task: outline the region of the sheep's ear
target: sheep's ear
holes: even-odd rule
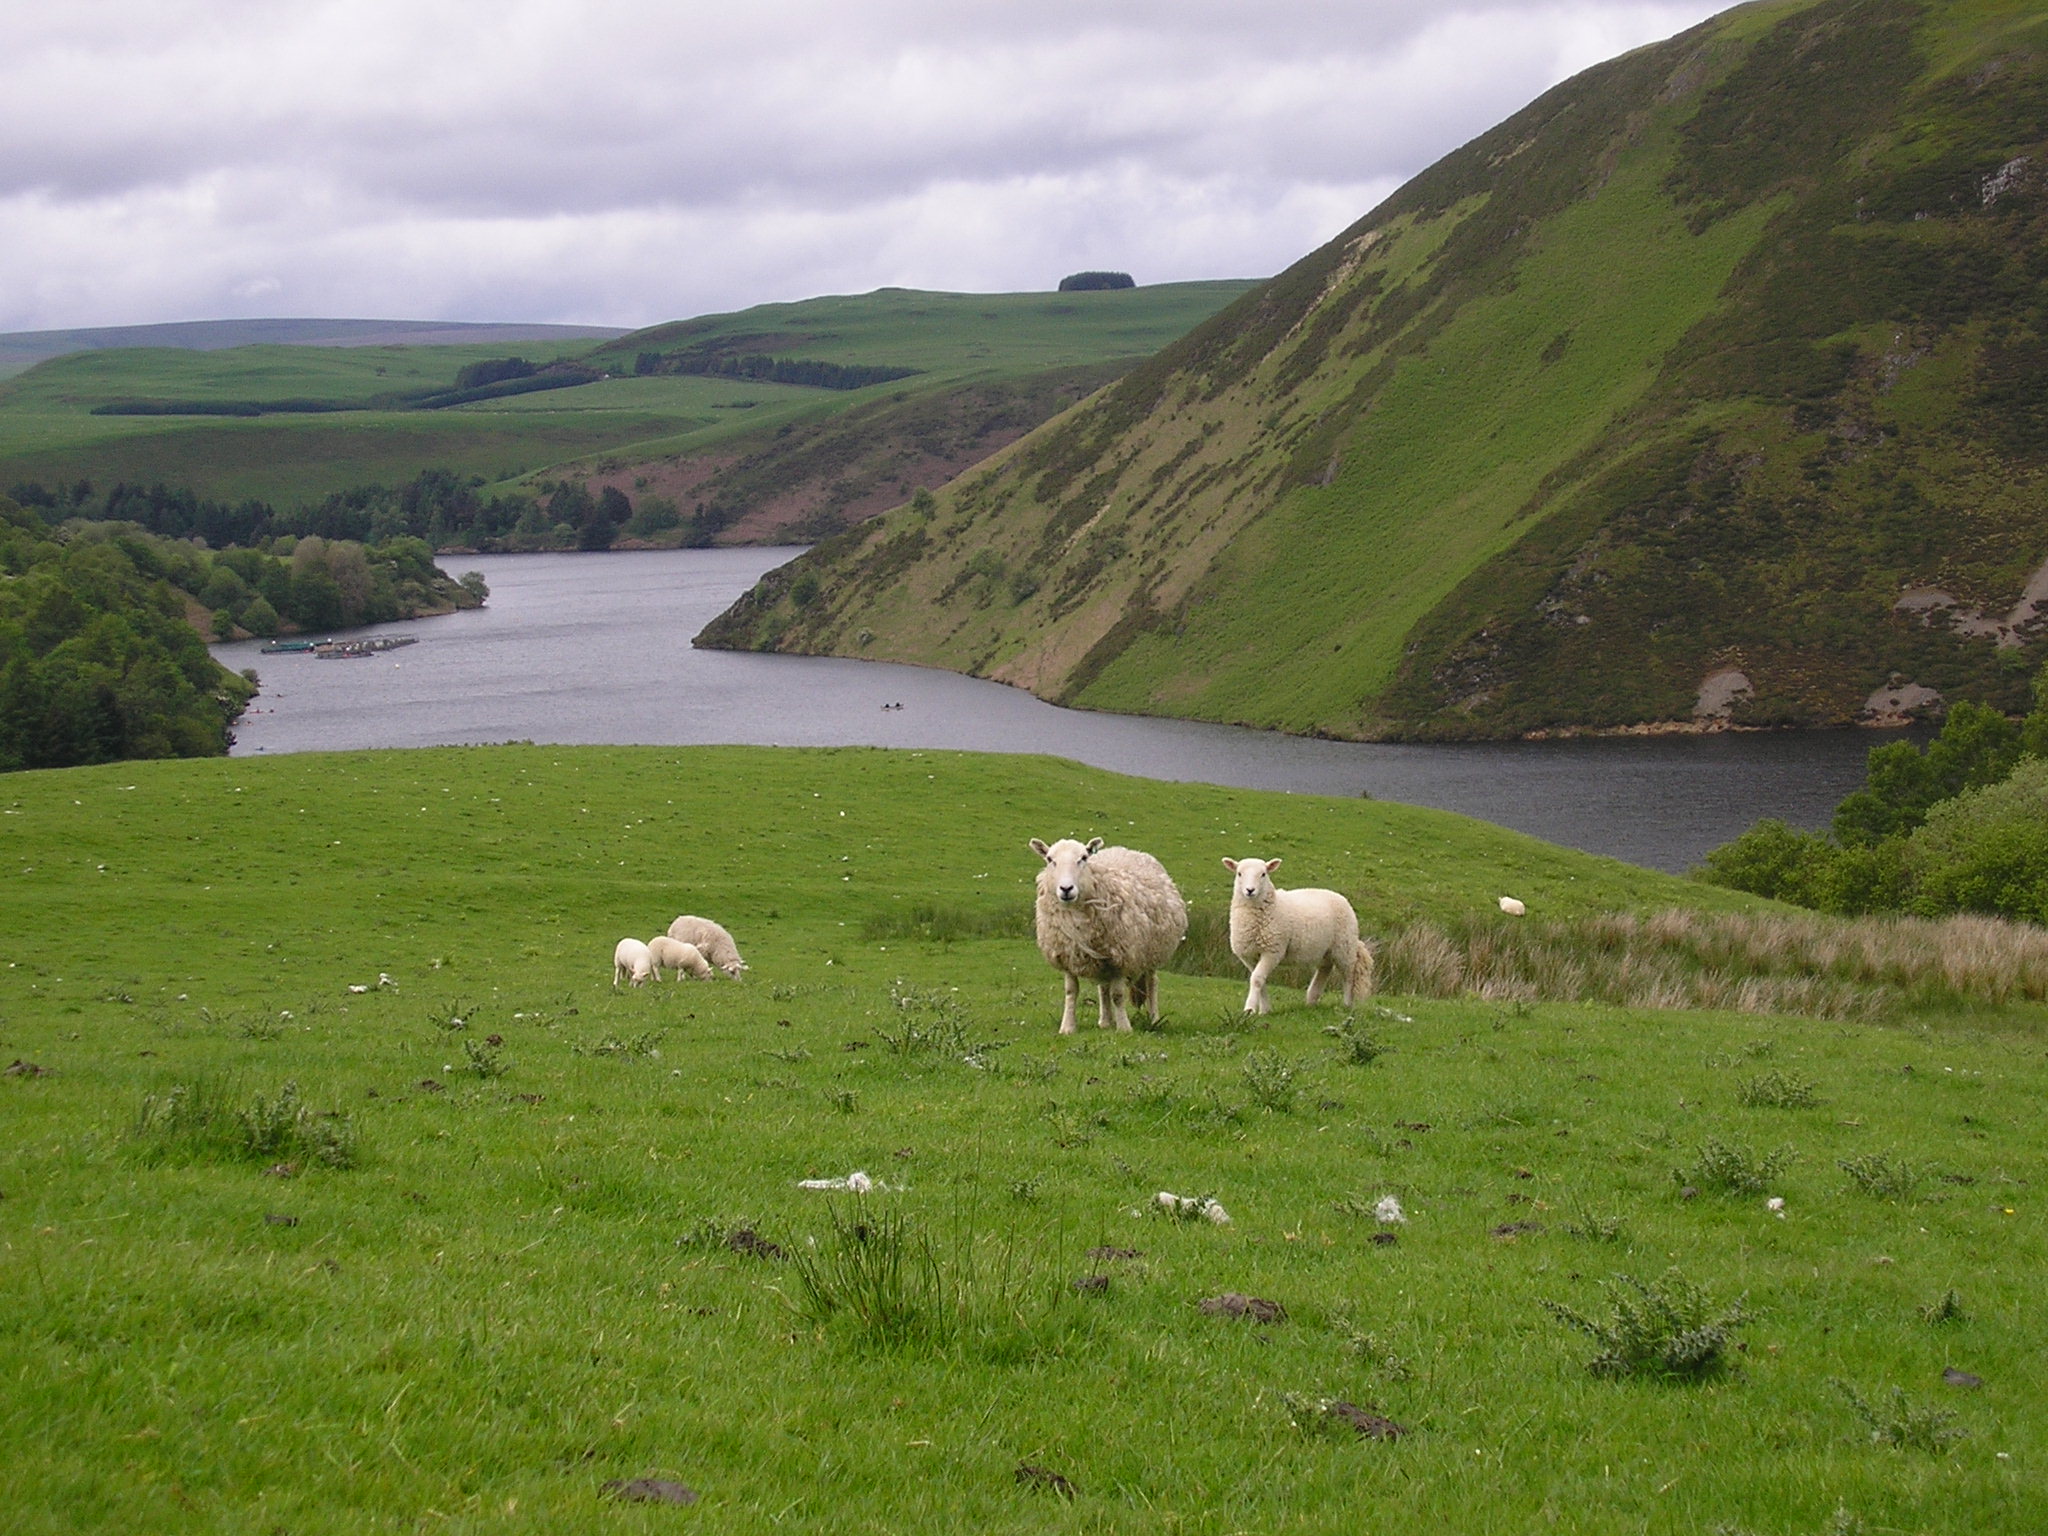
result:
[[[1228,857],[1224,857],[1221,861],[1224,867],[1233,873],[1235,873],[1238,867],[1237,861]]]
[[[1103,839],[1099,836],[1090,840],[1087,846],[1086,851],[1091,855],[1101,850],[1104,845]]]
[[[1283,861],[1281,858],[1275,858],[1267,861],[1266,868],[1269,874],[1273,871],[1278,869]]]
[[[1032,838],[1029,844],[1031,850],[1043,858],[1049,854],[1049,847],[1042,839]]]

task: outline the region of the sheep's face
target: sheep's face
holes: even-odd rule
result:
[[[1034,838],[1029,846],[1045,860],[1052,892],[1061,904],[1072,904],[1084,899],[1088,885],[1088,863],[1090,856],[1102,849],[1102,839],[1098,837],[1085,844],[1072,839],[1063,839],[1049,846],[1040,840]],[[1047,880],[1047,874],[1041,874],[1041,881]]]
[[[1253,904],[1262,905],[1272,900],[1274,892],[1270,873],[1279,867],[1281,859],[1265,860],[1254,859],[1234,860],[1226,858],[1221,862],[1233,873],[1233,897]]]

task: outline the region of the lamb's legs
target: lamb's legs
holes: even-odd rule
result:
[[[1124,1002],[1126,984],[1123,978],[1117,977],[1098,984],[1099,1028],[1113,1028],[1121,1032],[1129,1032],[1132,1028]]]
[[[1271,1010],[1267,992],[1267,979],[1276,967],[1280,958],[1278,954],[1263,954],[1251,970],[1249,989],[1243,1011],[1248,1014],[1268,1014]]]
[[[1327,982],[1333,975],[1337,968],[1335,960],[1329,959],[1317,964],[1306,990],[1305,999],[1308,1006],[1314,1006],[1319,1000]]]
[[[1067,972],[1064,977],[1064,1005],[1062,1018],[1058,1033],[1062,1035],[1076,1034],[1079,991],[1079,977]]]

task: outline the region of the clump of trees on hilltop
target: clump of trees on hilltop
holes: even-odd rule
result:
[[[1827,833],[1805,832],[1769,818],[1709,854],[1700,873],[1714,883],[1837,914],[1897,913],[1931,917],[1971,911],[2048,924],[2048,666],[2033,683],[2034,708],[2018,722],[1989,707],[1961,701],[1951,711],[1941,731],[1923,748],[1907,740],[1875,748],[1869,755],[1865,786],[1840,802]]]
[[[134,758],[222,755],[233,741],[229,727],[254,693],[254,683],[220,667],[186,617],[188,598],[210,572],[196,553],[128,528],[81,528],[65,538],[12,500],[0,498],[0,691],[0,771],[71,766]]]
[[[1058,285],[1058,292],[1117,290],[1135,288],[1135,281],[1129,273],[1115,271],[1085,271],[1072,274],[1062,279]]]

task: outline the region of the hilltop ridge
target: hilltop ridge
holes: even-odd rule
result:
[[[705,632],[699,643],[910,660],[1010,681],[1063,704],[1210,719],[1344,737],[1494,737],[1560,730],[1835,724],[1929,710],[1958,695],[2018,706],[2042,650],[2048,554],[2048,262],[2048,16],[2018,0],[1768,0],[1581,73],[1422,173],[1345,233],[936,497],[850,531],[768,579]]]

